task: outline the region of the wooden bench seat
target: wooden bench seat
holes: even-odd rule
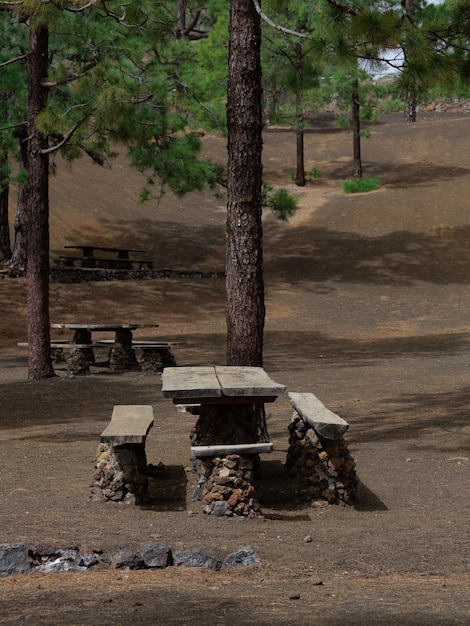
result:
[[[132,497],[136,504],[149,503],[147,462],[145,448],[146,438],[154,422],[153,408],[149,405],[114,405],[111,420],[100,436],[100,444],[95,465],[94,481],[91,488],[95,493],[99,489],[104,500],[127,501]]]
[[[53,259],[54,263],[59,267],[79,267],[83,269],[124,269],[129,270],[134,269],[145,270],[143,269],[154,270],[154,261],[145,259],[131,259],[88,256],[68,256],[60,256]]]
[[[76,261],[81,261],[83,257],[73,256],[60,256],[53,259],[53,260],[56,265],[60,267],[74,267]]]
[[[144,444],[149,431],[154,423],[153,408],[149,405],[115,405],[113,411],[111,421],[100,436],[101,443],[110,443],[114,445],[131,444]]]
[[[103,347],[100,343],[96,342],[97,343],[92,343],[80,344],[69,341],[57,340],[51,340],[50,345],[51,349],[63,348],[78,349],[85,349],[99,347]],[[30,343],[26,342],[17,342],[18,347],[28,347]]]
[[[154,260],[143,260],[140,259],[132,261],[137,264],[139,270],[145,270],[145,269],[149,270],[153,270],[154,268]]]
[[[349,425],[345,420],[325,407],[321,401],[312,393],[307,393],[289,392],[288,395],[290,403],[301,418],[307,424],[319,435],[325,439],[334,440],[341,439],[348,429]]]
[[[132,340],[132,347],[166,347],[176,345],[184,345],[185,342],[170,342],[154,340]],[[114,343],[114,340],[110,339],[97,340],[97,344],[102,345],[110,345]]]
[[[230,454],[247,455],[252,454],[271,453],[273,450],[273,443],[254,443],[252,444],[232,444],[204,446],[191,446],[191,456],[195,458],[225,456]]]

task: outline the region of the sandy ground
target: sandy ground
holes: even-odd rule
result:
[[[297,191],[302,201],[297,215],[286,225],[266,213],[264,239],[266,299],[265,369],[290,391],[311,391],[352,425],[347,437],[361,483],[358,502],[352,507],[316,509],[298,505],[283,469],[291,411],[286,395],[268,407],[268,428],[276,451],[263,459],[263,519],[239,521],[207,517],[191,499],[189,480],[189,432],[195,418],[178,413],[161,394],[159,375],[134,372],[119,374],[95,367],[91,376],[69,379],[60,366],[55,379],[27,382],[26,355],[15,344],[25,339],[25,282],[21,279],[0,279],[0,453],[1,541],[112,549],[159,540],[175,547],[200,548],[220,557],[249,544],[255,548],[261,564],[248,570],[215,572],[174,568],[157,572],[102,571],[83,574],[31,575],[0,580],[0,624],[228,624],[470,624],[470,529],[469,320],[470,147],[467,140],[469,120],[463,116],[429,113],[413,126],[405,126],[397,115],[372,128],[372,137],[363,144],[365,175],[380,175],[384,184],[374,193],[346,196],[340,184],[351,172],[351,136],[323,119],[316,122],[306,140],[307,170],[316,165],[324,177]],[[224,269],[224,200],[196,193],[179,200],[168,193],[158,202],[138,206],[135,198],[143,178],[127,169],[122,159],[109,171],[81,163],[68,170],[61,166],[51,184],[51,256],[73,242],[120,243],[146,248],[158,267]],[[51,321],[115,320],[159,323],[158,332],[143,328],[136,336],[186,341],[174,350],[179,365],[223,363],[225,358],[224,281],[175,279],[62,285],[51,283]],[[114,404],[152,404],[157,418],[147,444],[148,461],[163,464],[159,502],[150,510],[95,502],[88,497],[98,437],[109,419]],[[270,183],[288,186],[294,163],[294,137],[280,128],[265,133],[265,174]],[[224,158],[224,140],[210,136],[204,143],[206,152]]]

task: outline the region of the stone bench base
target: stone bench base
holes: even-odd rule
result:
[[[142,504],[148,503],[150,499],[148,493],[148,475],[145,445],[147,435],[153,424],[153,410],[151,406],[143,405],[116,405],[113,410],[113,414],[110,424],[101,434],[95,465],[91,492],[93,496],[101,500],[122,501],[129,503]]]
[[[357,481],[354,461],[343,438],[349,427],[348,423],[342,418],[325,407],[313,393],[288,392],[289,400],[294,409],[293,417],[289,427],[289,446],[286,462],[286,468],[294,480],[298,497],[302,500],[318,504],[324,503],[333,504],[352,504],[357,490]]]

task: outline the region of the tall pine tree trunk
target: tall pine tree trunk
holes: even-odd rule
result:
[[[295,100],[296,112],[296,171],[295,182],[297,186],[306,186],[304,150],[304,123],[303,100],[302,77],[302,47],[299,42],[296,46],[296,57],[295,61],[296,75],[296,96]]]
[[[37,116],[44,108],[47,102],[47,89],[44,85],[47,79],[48,65],[48,29],[44,26],[35,26],[31,23],[30,30],[28,76],[28,108],[27,119],[28,141],[28,186],[27,247],[27,326],[29,350],[28,355],[28,379],[41,379],[54,376],[50,351],[49,294],[49,220],[48,177],[49,161],[47,153],[47,137],[42,134],[37,126]]]
[[[262,366],[263,336],[265,314],[262,245],[262,104],[260,52],[261,36],[260,19],[251,0],[232,0],[231,5],[227,115],[228,137],[228,174],[226,280],[227,304],[226,308],[227,330],[227,364],[232,365]]]
[[[352,117],[353,139],[353,157],[354,161],[353,170],[353,176],[356,178],[362,178],[361,138],[360,135],[360,107],[358,81],[356,79],[354,82],[352,94]]]
[[[265,313],[262,244],[262,103],[260,51],[261,43],[261,30],[260,19],[251,0],[231,0],[229,59],[229,72],[227,98],[228,156],[226,283],[227,365],[263,366],[263,340]],[[257,404],[246,407],[247,415],[237,420],[237,424],[246,430],[245,441],[268,441],[264,404]],[[230,419],[230,408],[227,406],[227,419]]]
[[[406,122],[411,123],[416,123],[416,96],[414,92],[410,89],[406,96],[404,116]],[[414,20],[414,0],[404,0],[405,16],[412,24]]]

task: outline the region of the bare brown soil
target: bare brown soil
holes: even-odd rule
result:
[[[265,341],[265,369],[291,391],[312,391],[351,424],[348,440],[361,483],[358,501],[352,508],[300,506],[283,471],[291,410],[286,396],[267,408],[274,453],[263,457],[263,518],[243,521],[207,517],[191,499],[189,464],[189,434],[194,417],[176,412],[170,402],[161,396],[159,375],[138,372],[114,373],[96,366],[90,376],[68,379],[60,366],[55,379],[27,382],[26,354],[15,343],[25,340],[25,280],[0,278],[2,309],[0,320],[0,541],[98,548],[110,552],[123,545],[139,546],[150,541],[207,551],[221,558],[243,546],[253,545],[261,561],[257,567],[216,572],[173,568],[162,571],[127,572],[108,570],[82,574],[30,575],[0,579],[0,624],[270,624],[432,625],[470,623],[470,426],[469,422],[470,196],[469,120],[463,116],[430,112],[410,127],[394,116],[377,125],[363,145],[365,174],[382,176],[382,189],[369,194],[343,195],[340,184],[351,172],[351,136],[321,117],[306,139],[307,170],[316,165],[324,177],[297,191],[302,201],[297,215],[286,225],[266,213],[264,246],[267,315]],[[222,270],[224,265],[224,200],[196,193],[180,199],[168,193],[157,203],[138,205],[136,198],[143,179],[120,160],[108,171],[80,162],[70,170],[61,163],[51,185],[51,256],[62,254],[64,245],[89,241],[146,248],[158,267]],[[159,323],[158,332],[142,329],[136,336],[186,341],[174,351],[180,365],[222,363],[225,357],[224,281],[171,279],[70,285],[51,284],[51,321],[130,321]],[[157,504],[151,509],[103,504],[88,497],[99,434],[109,420],[113,404],[153,404],[156,419],[147,444],[148,462],[162,465]],[[294,165],[294,137],[281,128],[266,131],[264,156],[266,177],[271,183],[291,187],[288,176]],[[205,151],[224,160],[225,140],[211,136],[204,141]]]

